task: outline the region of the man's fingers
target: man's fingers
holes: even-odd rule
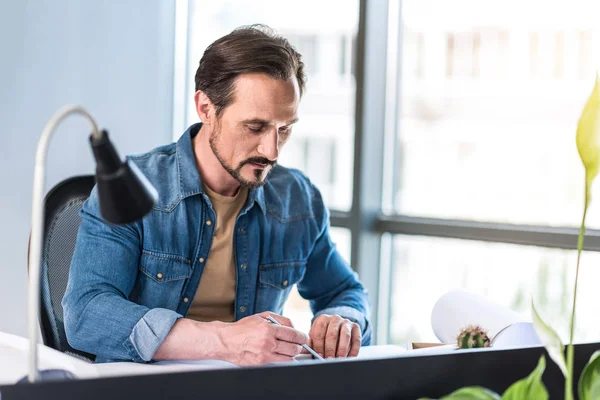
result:
[[[293,357],[301,353],[303,349],[300,345],[284,341],[278,340],[276,346],[275,351],[277,354],[289,356]]]
[[[359,353],[362,340],[362,335],[361,330],[359,325],[355,323],[352,324],[351,337],[351,344],[348,356],[350,357],[354,357],[358,355]]]
[[[310,330],[309,336],[294,329],[290,319],[271,312],[265,312],[258,315],[264,319],[269,316],[278,321],[281,325],[273,325],[269,329],[274,335],[277,340],[271,355],[282,357],[280,361],[287,361],[298,354],[307,353],[300,345],[307,344],[319,354],[325,358],[342,357],[354,357],[359,354],[362,338],[361,330],[359,325],[337,315],[332,316],[324,314],[316,318]]]
[[[325,339],[327,331],[328,323],[328,316],[322,315],[317,317],[313,323],[309,333],[310,339],[312,340],[313,348],[319,355],[323,356],[325,352]]]
[[[352,327],[352,323],[349,321],[345,321],[341,326],[339,332],[338,347],[337,345],[336,357],[347,357],[349,353],[351,343]]]
[[[309,339],[305,333],[298,331],[293,328],[285,326],[276,326],[275,333],[276,338],[282,341],[289,342],[295,344],[306,344]]]
[[[342,318],[338,316],[334,316],[330,321],[327,330],[325,341],[325,349],[324,358],[331,358],[335,357],[338,345],[338,341],[340,333],[340,328],[343,322]]]

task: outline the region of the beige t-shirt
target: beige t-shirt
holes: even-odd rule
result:
[[[223,196],[216,193],[204,185],[205,190],[211,201],[216,214],[216,223],[213,241],[199,285],[189,311],[187,317],[194,320],[206,322],[218,320],[225,322],[234,322],[234,306],[236,291],[236,269],[233,242],[235,223],[238,215],[246,201],[248,192],[246,188],[241,187],[236,196],[232,197]]]

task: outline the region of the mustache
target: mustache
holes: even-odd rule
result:
[[[266,158],[262,157],[252,157],[247,159],[240,163],[239,168],[247,164],[253,163],[267,166],[268,165],[274,166],[277,162],[276,161],[272,161]]]

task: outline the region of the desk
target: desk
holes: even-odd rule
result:
[[[122,399],[126,400],[183,399],[187,400],[201,396],[206,399],[244,399],[248,398],[277,399],[339,398],[344,397],[365,399],[413,399],[424,396],[438,398],[460,387],[471,385],[482,385],[498,392],[502,392],[515,381],[528,375],[535,367],[540,356],[546,352],[539,346],[519,349],[446,351],[441,354],[422,352],[405,352],[406,356],[356,360],[323,362],[310,361],[278,366],[267,366],[247,368],[229,368],[147,375],[100,377],[70,381],[21,385],[0,386],[1,400],[60,399],[83,399],[87,400]],[[547,368],[543,379],[552,398],[562,398],[564,381],[561,372],[547,357]],[[575,376],[578,377],[592,353],[600,347],[600,343],[575,345]]]

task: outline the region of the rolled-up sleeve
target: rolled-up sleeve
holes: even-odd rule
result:
[[[137,322],[128,338],[124,343],[124,347],[126,348],[136,361],[150,361],[155,353],[167,336],[177,319],[181,318],[181,315],[171,310],[163,309],[151,309]]]

